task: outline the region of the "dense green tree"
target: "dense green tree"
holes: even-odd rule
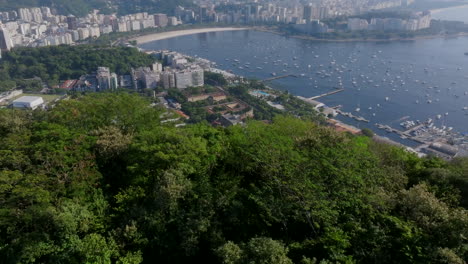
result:
[[[292,261],[287,256],[287,251],[281,243],[271,239],[271,238],[261,238],[252,238],[248,243],[240,245],[241,247],[231,242],[225,244],[216,251],[224,263],[227,264],[255,263],[262,264],[274,263],[283,264],[292,264]]]
[[[43,88],[41,80],[51,85],[56,85],[61,80],[76,79],[85,74],[90,74],[96,71],[98,67],[109,67],[111,71],[121,75],[126,74],[130,74],[131,68],[151,65],[156,59],[134,48],[97,46],[88,45],[70,46],[63,45],[59,46],[36,48],[16,48],[9,52],[6,52],[0,62],[0,77],[5,77],[0,79],[0,90],[9,90],[13,88],[18,87],[33,91],[39,91]]]
[[[99,93],[63,101],[51,110],[21,111],[0,109],[0,263],[185,263],[190,262],[221,263],[463,263],[467,259],[468,215],[467,206],[467,159],[459,159],[449,162],[432,158],[420,158],[399,148],[373,142],[371,138],[338,133],[315,122],[279,115],[270,123],[250,120],[245,127],[214,128],[202,123],[177,128],[162,120],[173,117],[165,110],[150,106],[150,101],[136,95],[121,93]]]

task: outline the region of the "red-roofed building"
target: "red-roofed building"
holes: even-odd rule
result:
[[[175,110],[176,113],[180,115],[180,116],[185,118],[187,119],[191,118],[183,112],[179,110]]]
[[[62,82],[59,87],[61,89],[69,90],[73,89],[73,88],[77,82],[79,80],[67,80],[63,82]]]

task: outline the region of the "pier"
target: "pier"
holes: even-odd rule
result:
[[[341,92],[342,92],[346,89],[342,89],[343,88],[333,91],[323,94],[317,96],[311,97],[309,99],[313,100],[323,97],[335,94]]]
[[[416,142],[423,144],[428,144],[430,143],[423,140],[413,136],[410,134],[411,132],[420,128],[426,124],[421,124],[410,129],[405,131],[401,131],[397,129],[390,127],[391,126],[376,123],[375,125],[380,129],[385,130],[390,133],[394,133],[400,136],[400,138],[405,139],[410,139]]]
[[[420,124],[411,128],[410,128],[407,130],[402,133],[409,134],[414,131],[419,129],[424,126],[428,124],[425,123],[421,123],[423,124]]]
[[[356,116],[351,113],[342,111],[338,109],[335,109],[335,111],[341,115],[346,116],[350,118],[354,119],[358,121],[369,123],[370,121],[360,116]]]
[[[287,74],[289,75],[274,76],[274,77],[263,80],[262,82],[267,82],[279,79],[290,77],[296,77],[297,79],[297,75],[291,74]]]

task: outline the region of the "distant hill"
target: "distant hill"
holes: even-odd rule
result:
[[[88,13],[93,9],[99,9],[104,13],[117,12],[122,15],[138,12],[145,12],[154,13],[158,12],[172,14],[177,5],[187,6],[192,5],[192,0],[107,0],[109,1],[103,0],[18,0],[14,1],[8,0],[0,0],[0,11],[17,9],[23,7],[30,7],[47,6],[56,9],[61,14],[73,14],[78,16],[82,16]]]

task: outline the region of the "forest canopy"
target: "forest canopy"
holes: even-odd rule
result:
[[[63,101],[49,111],[20,111],[9,109],[0,109],[0,263],[316,263],[463,263],[468,257],[468,160],[462,159],[447,162],[434,158],[419,158],[401,149],[376,143],[367,137],[349,135],[291,117],[279,116],[270,124],[258,121],[249,121],[245,127],[215,128],[202,123],[178,128],[161,121],[166,110],[152,107],[146,98],[124,93],[100,93]]]
[[[120,75],[129,74],[132,68],[151,65],[155,60],[152,56],[139,51],[135,48],[125,47],[113,47],[86,45],[73,46],[63,45],[58,46],[53,46],[37,48],[16,48],[3,54],[3,58],[0,62],[0,91],[13,89],[21,80],[39,77],[42,81],[47,82],[50,86],[57,83],[61,80],[74,79],[78,78],[82,75],[91,73],[101,66],[110,68],[111,72],[115,72]]]

